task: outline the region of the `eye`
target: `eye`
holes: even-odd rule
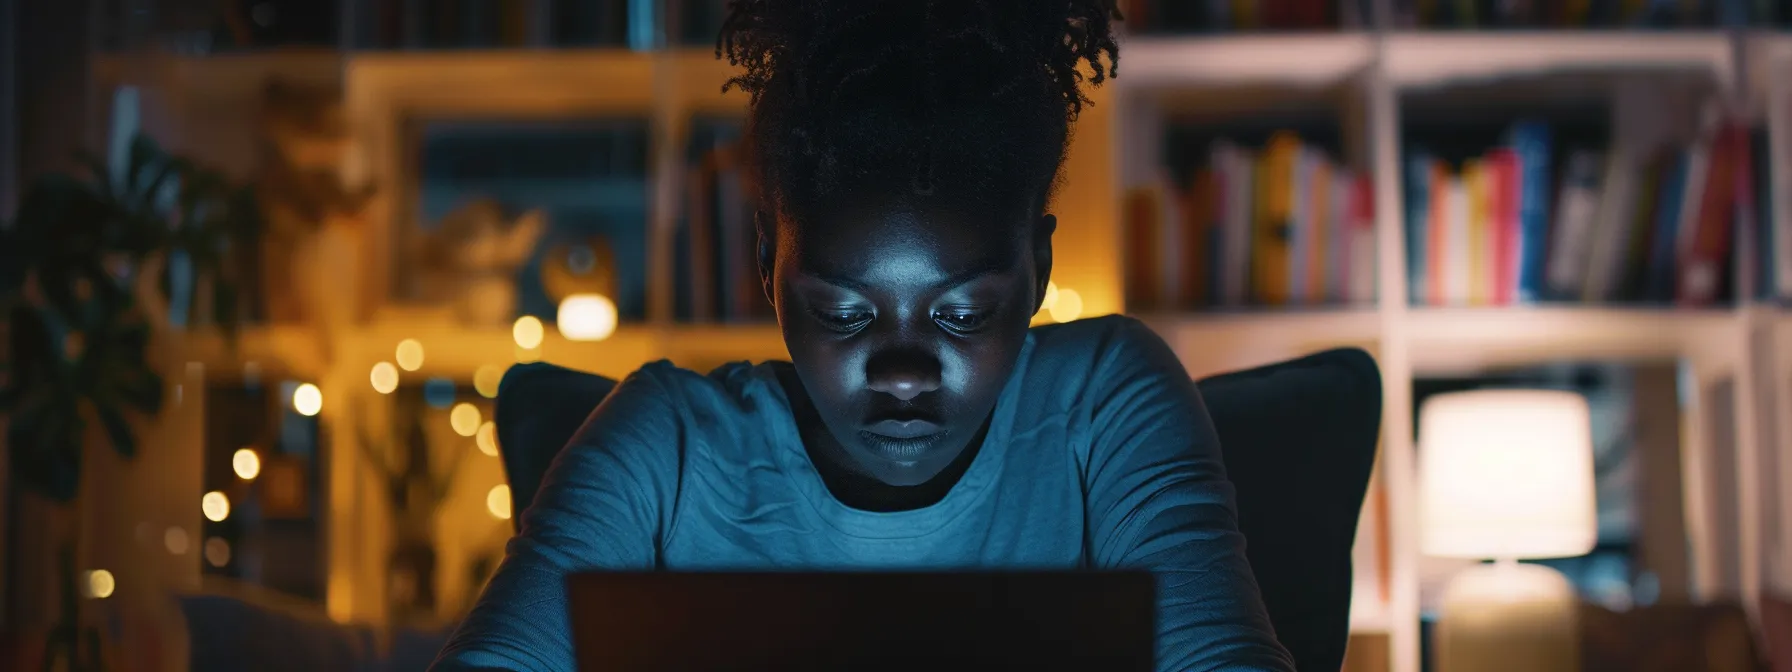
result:
[[[951,331],[962,333],[969,333],[977,331],[987,324],[989,315],[986,311],[953,308],[936,312],[934,316],[935,321]]]
[[[833,308],[831,309],[821,309],[812,311],[815,318],[827,328],[840,333],[850,333],[858,331],[870,323],[874,315],[865,310],[848,308]]]

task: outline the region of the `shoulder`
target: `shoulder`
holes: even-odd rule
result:
[[[1183,370],[1172,349],[1159,335],[1137,319],[1121,315],[1109,315],[1064,323],[1039,326],[1031,330],[1032,349],[1028,364],[1029,376],[1046,376],[1063,384],[1078,383],[1098,386],[1117,376],[1122,377],[1132,373],[1153,371],[1183,375]]]

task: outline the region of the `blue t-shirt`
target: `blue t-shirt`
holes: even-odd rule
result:
[[[443,652],[436,669],[572,670],[574,666],[563,583],[566,573],[583,569],[653,570],[769,569],[1144,568],[1157,573],[1159,586],[1158,666],[1162,670],[1293,670],[1289,657],[1275,640],[1248,565],[1214,431],[1194,385],[1164,341],[1134,319],[1107,317],[1033,329],[996,407],[984,444],[958,483],[938,503],[911,511],[876,513],[846,507],[830,494],[807,455],[773,365],[730,364],[706,376],[663,363],[648,364],[619,384],[553,464],[498,572]]]

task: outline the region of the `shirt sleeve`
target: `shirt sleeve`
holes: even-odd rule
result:
[[[507,555],[471,611],[445,645],[431,671],[505,670],[521,672],[571,672],[575,667],[564,584],[567,573],[586,569],[647,570],[654,568],[662,523],[675,489],[679,449],[677,411],[666,389],[644,370],[627,378],[602,402],[549,469],[519,532],[508,544]]]
[[[1137,320],[1120,319],[1118,328],[1109,332],[1088,389],[1093,401],[1086,501],[1092,563],[1099,568],[1148,569],[1158,577],[1158,668],[1165,672],[1250,671],[1293,672],[1292,660],[1276,639],[1244,552],[1244,539],[1238,530],[1233,489],[1223,469],[1217,436],[1196,387],[1170,347]]]

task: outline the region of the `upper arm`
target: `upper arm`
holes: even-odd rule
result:
[[[1090,382],[1090,435],[1087,498],[1091,560],[1096,567],[1149,569],[1158,575],[1160,612],[1159,643],[1161,669],[1293,669],[1284,652],[1276,641],[1244,553],[1244,540],[1238,529],[1233,490],[1223,468],[1218,440],[1197,388],[1167,344],[1137,321],[1125,320],[1109,333]]]
[[[466,618],[441,653],[435,669],[572,670],[573,656],[563,581],[567,573],[587,569],[645,570],[654,567],[663,516],[668,515],[676,484],[680,433],[677,411],[665,387],[643,371],[625,379],[595,411],[549,469],[531,507],[523,515],[521,531],[509,543],[505,559]]]

